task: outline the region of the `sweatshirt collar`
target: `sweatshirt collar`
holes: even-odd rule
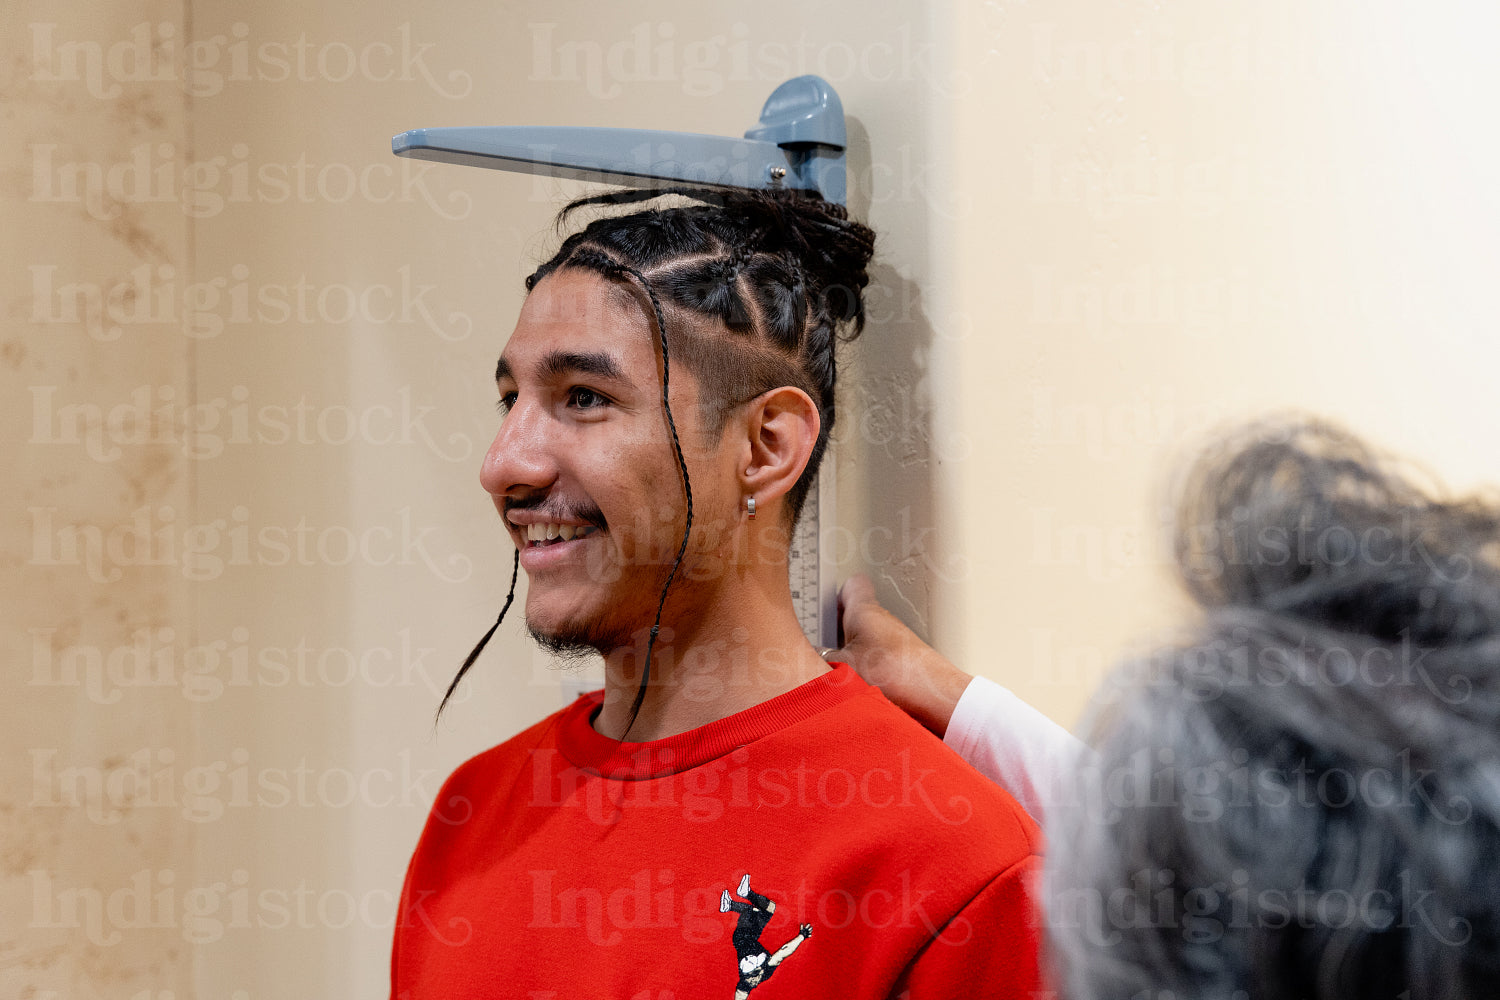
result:
[[[869,686],[846,664],[838,663],[826,673],[787,692],[751,708],[689,731],[658,740],[645,742],[618,742],[594,731],[591,720],[604,698],[603,690],[585,694],[563,711],[558,722],[558,747],[572,764],[583,770],[620,780],[637,780],[660,777],[702,765],[802,721],[869,690]]]

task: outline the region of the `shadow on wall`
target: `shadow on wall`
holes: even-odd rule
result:
[[[955,581],[965,570],[960,559],[944,553],[939,543],[936,519],[934,463],[939,460],[933,425],[934,388],[929,367],[934,330],[923,308],[921,287],[883,263],[871,268],[871,322],[845,360],[841,405],[842,418],[836,433],[840,453],[841,497],[850,496],[853,506],[841,502],[840,540],[835,549],[840,579],[860,570],[871,574],[881,602],[921,635],[931,635],[934,584]]]
[[[933,396],[929,364],[935,332],[924,308],[922,286],[889,263],[899,262],[908,274],[927,274],[930,212],[924,201],[884,201],[874,213],[870,186],[872,149],[869,133],[859,118],[848,116],[849,212],[877,229],[877,254],[866,293],[867,325],[863,335],[841,355],[840,419],[834,431],[839,455],[840,511],[835,570],[841,580],[858,571],[870,573],[882,603],[923,636],[931,634],[933,585],[939,577],[952,579],[959,568],[945,561],[938,545],[935,518]]]

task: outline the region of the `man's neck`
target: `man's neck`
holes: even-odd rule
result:
[[[606,687],[604,704],[594,722],[595,731],[615,739],[627,736],[632,743],[658,740],[703,726],[775,698],[826,672],[827,665],[807,641],[792,607],[789,589],[769,592],[750,590],[686,621],[672,621],[666,616],[652,655],[650,684],[640,710],[632,724],[629,716],[640,685],[638,656],[644,649],[618,650],[606,655]]]

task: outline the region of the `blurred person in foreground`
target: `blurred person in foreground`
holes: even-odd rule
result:
[[[1473,998],[1500,996],[1500,506],[1493,499],[1439,500],[1408,472],[1341,430],[1310,420],[1279,420],[1246,427],[1203,455],[1184,481],[1174,539],[1177,572],[1202,614],[1174,646],[1118,668],[1095,697],[1084,727],[1086,748],[992,682],[970,681],[876,605],[866,580],[845,591],[845,658],[988,773],[1046,815],[1049,959],[1067,998]]]

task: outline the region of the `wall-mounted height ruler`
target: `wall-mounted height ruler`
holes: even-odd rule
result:
[[[836,477],[833,451],[830,446],[825,452],[817,483],[807,497],[802,514],[794,532],[790,549],[790,579],[792,595],[798,618],[809,641],[816,647],[837,647],[837,582],[830,543],[836,508]]]

